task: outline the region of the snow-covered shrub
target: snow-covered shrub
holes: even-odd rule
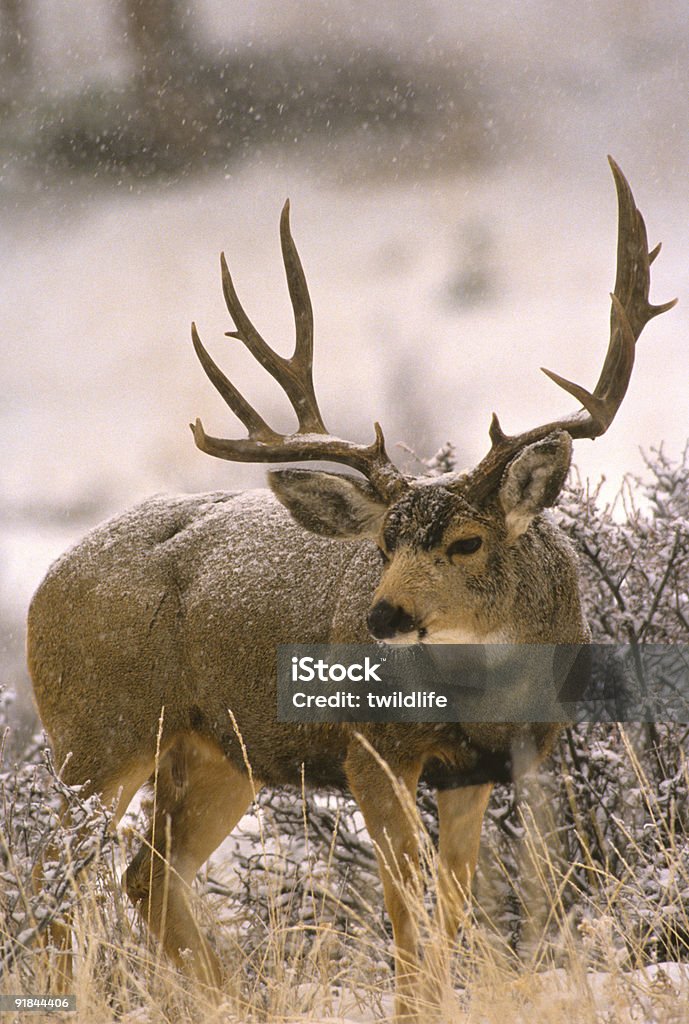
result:
[[[34,737],[19,764],[5,762],[3,738],[7,738],[5,703],[0,693],[0,978],[8,971],[21,968],[22,963],[35,951],[38,939],[54,924],[62,922],[82,900],[85,868],[101,862],[113,842],[109,815],[97,797],[81,797],[78,787],[70,788],[62,782],[41,736]]]
[[[600,917],[601,907],[610,906],[611,935],[619,949],[632,958],[689,959],[689,766],[685,752],[689,725],[648,721],[626,725],[590,723],[565,730],[557,749],[535,777],[525,779],[512,794],[501,788],[488,814],[488,846],[509,868],[500,875],[511,896],[502,903],[502,914],[510,916],[514,945],[523,934],[524,908],[519,905],[525,890],[533,897],[533,888],[523,882],[549,865],[549,900],[556,888],[561,914],[576,914],[585,933],[587,916]],[[627,643],[633,652],[645,643],[689,644],[689,445],[676,463],[660,448],[646,457],[646,478],[627,477],[613,503],[600,504],[600,486],[592,491],[576,480],[568,485],[559,503],[557,518],[579,551],[583,597],[594,643]],[[524,807],[541,809],[534,823],[539,833],[538,847],[525,855],[519,844],[525,835]],[[493,876],[493,889],[500,889],[488,857],[483,858],[484,873]],[[489,902],[493,915],[501,916],[494,900]]]

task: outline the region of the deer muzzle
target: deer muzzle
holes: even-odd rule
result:
[[[415,619],[403,606],[392,604],[386,600],[381,599],[372,606],[367,616],[367,622],[368,628],[373,637],[380,640],[388,640],[401,634],[407,634],[418,631],[418,625]]]

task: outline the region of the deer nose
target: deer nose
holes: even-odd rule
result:
[[[367,624],[370,632],[377,639],[388,639],[399,633],[408,633],[414,631],[417,627],[414,619],[402,606],[390,604],[387,600],[379,600],[370,610],[367,616]]]

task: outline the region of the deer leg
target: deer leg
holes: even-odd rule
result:
[[[439,910],[442,926],[450,942],[454,942],[458,928],[465,914],[467,901],[470,895],[472,879],[477,863],[483,818],[493,784],[488,784],[438,791],[437,798],[439,821]]]
[[[187,737],[177,741],[160,765],[156,798],[156,812],[146,840],[128,867],[124,879],[127,893],[171,959],[209,987],[217,989],[221,988],[221,969],[218,959],[200,930],[190,908],[190,888],[198,870],[241,818],[254,797],[254,786],[248,776],[231,765],[219,750],[197,737]],[[181,955],[187,949],[192,955]]]
[[[347,756],[345,767],[350,788],[362,812],[367,829],[374,844],[383,886],[385,903],[392,925],[395,950],[395,972],[396,980],[395,1021],[411,1024],[420,1018],[417,1011],[418,979],[418,926],[414,909],[414,900],[421,897],[421,883],[419,871],[418,834],[415,816],[415,797],[421,765],[397,767],[392,773],[397,782],[393,782],[388,770],[365,747],[357,745]]]
[[[492,788],[491,784],[440,791],[437,797],[440,827],[437,916],[438,928],[425,952],[424,969],[425,1002],[435,1020],[454,1019],[457,1012],[451,967],[451,954],[459,925],[465,916],[472,878],[477,861],[483,815]]]

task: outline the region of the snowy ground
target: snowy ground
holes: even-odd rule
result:
[[[531,1024],[535,1021],[551,1024],[623,1024],[684,1024],[689,1003],[689,972],[684,964],[663,963],[641,970],[613,976],[604,972],[590,972],[575,978],[560,970],[543,972],[529,978],[528,988],[524,985],[507,986],[495,995],[495,1011],[501,1004],[513,1024]],[[308,1012],[285,1019],[285,1024],[369,1024],[392,1019],[393,1005],[392,995],[379,997],[376,1009],[370,1008],[370,1000],[364,992],[332,991],[326,1013]],[[457,993],[457,1005],[451,1009],[447,1024],[465,1024],[498,1019],[492,1014],[475,1016],[464,994]],[[148,1020],[146,1012],[129,1014],[122,1018],[128,1024]],[[306,1006],[316,993],[304,992],[299,994]],[[322,991],[317,998],[324,1000]]]
[[[530,991],[512,1004],[511,1024],[526,1024],[534,1020],[580,1024],[652,1024],[658,1020],[673,1020],[673,1017],[658,1017],[658,996],[666,1001],[675,999],[677,1004],[677,1024],[686,1019],[686,1009],[689,1004],[689,971],[685,965],[670,963],[657,965],[615,977],[603,972],[589,972],[583,977],[574,978],[563,971],[547,971],[531,979]],[[381,1019],[378,1015],[361,1009],[362,994],[344,992],[333,1016],[307,1017],[309,1024],[366,1024]],[[469,1011],[463,1014],[460,1008],[452,1020],[460,1024],[474,1019]],[[392,998],[383,999],[383,1014],[392,1016]],[[301,1018],[294,1018],[294,1024],[298,1024]],[[459,1005],[463,997],[459,994]]]
[[[574,978],[563,971],[548,971],[530,979],[530,990],[518,1001],[524,1005],[518,1010],[516,998],[512,1006],[511,1024],[524,1024],[535,1019],[574,1024],[606,1024],[613,1021],[617,1024],[652,1024],[659,1019],[670,1020],[674,1018],[658,1017],[658,996],[677,1000],[677,1024],[685,1019],[686,1008],[689,1004],[689,971],[686,966],[671,963],[658,965],[615,977],[603,972],[589,972],[582,978]],[[361,1008],[361,995],[342,993],[341,1004],[333,1015],[316,1018],[308,1016],[309,1024],[366,1024],[381,1018]],[[459,1009],[453,1019],[458,1023],[474,1019],[470,1013],[465,1014]],[[385,999],[383,1006],[384,1014],[392,1014],[392,999]],[[501,996],[496,996],[496,1002],[500,1002]],[[294,1018],[294,1024],[298,1024],[299,1018]]]

